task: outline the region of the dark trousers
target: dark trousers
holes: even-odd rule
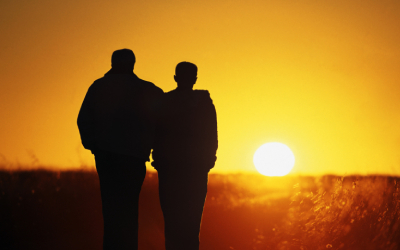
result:
[[[159,192],[161,208],[164,216],[165,228],[165,240],[166,250],[199,250],[199,235],[202,216],[204,204],[207,192],[208,172],[193,174],[195,173],[174,173],[158,171],[159,185]]]
[[[138,210],[139,196],[146,172],[145,160],[130,156],[122,155],[104,151],[95,151],[96,168],[99,175],[102,203],[102,209],[104,224],[103,249],[106,250],[114,249],[123,250],[127,249],[132,250],[138,249]]]

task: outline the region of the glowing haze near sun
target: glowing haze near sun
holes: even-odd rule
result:
[[[282,176],[286,175],[291,171],[293,167],[295,162],[295,158],[292,152],[289,147],[284,144],[277,142],[272,142],[264,144],[258,148],[254,155],[253,160],[255,166],[258,172],[264,175],[269,176]]]

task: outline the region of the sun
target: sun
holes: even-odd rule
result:
[[[269,176],[282,176],[286,175],[291,171],[293,167],[295,162],[295,158],[293,153],[287,145],[277,142],[270,142],[263,145],[257,149],[254,155],[253,160],[255,166],[258,172],[264,175]]]

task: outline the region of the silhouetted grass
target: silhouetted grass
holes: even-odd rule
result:
[[[258,250],[265,249],[353,249],[400,249],[400,232],[399,227],[400,207],[398,185],[399,178],[380,176],[362,177],[358,176],[340,177],[333,176],[313,177],[282,177],[276,178],[245,174],[227,175],[212,174],[209,178],[209,189],[203,216],[201,236],[201,249],[233,249],[242,250],[253,249]],[[60,172],[42,171],[1,171],[0,179],[0,249],[101,249],[102,231],[101,203],[98,179],[96,172],[86,171],[64,171]],[[148,172],[142,189],[140,204],[140,249],[163,249],[163,220],[158,199],[157,173]]]
[[[342,177],[327,176],[316,179],[317,190],[313,191],[302,187],[301,183],[294,185],[295,192],[291,198],[291,203],[287,214],[280,225],[273,229],[275,237],[264,240],[259,240],[255,249],[342,249],[363,250],[390,249],[395,250],[400,248],[400,204],[398,183],[399,178],[379,176],[362,177],[358,176]],[[260,239],[265,239],[262,234]]]

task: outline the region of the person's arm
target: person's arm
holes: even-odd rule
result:
[[[216,154],[218,147],[218,140],[217,119],[216,110],[212,100],[208,91],[207,90],[207,94],[205,96],[205,104],[206,106],[204,110],[205,110],[205,118],[204,123],[203,125],[206,132],[205,136],[206,142],[206,150],[205,154],[206,154],[208,164],[208,168],[211,169],[214,167],[216,159],[217,159]]]
[[[93,84],[88,90],[88,91],[85,97],[78,115],[77,123],[83,145],[85,149],[92,150],[93,153],[93,151],[95,146],[94,119],[94,112],[93,105],[94,107],[93,101],[94,103],[93,90]]]
[[[162,109],[162,101],[164,94],[163,90],[159,88],[158,88],[154,91],[153,96],[153,100],[154,100],[151,105],[151,118],[153,123],[157,121],[160,115],[160,113]]]
[[[149,131],[151,135],[150,148],[154,148],[153,147],[155,132],[156,125],[160,115],[161,109],[161,104],[164,93],[163,90],[155,86],[146,98],[148,103],[147,105],[146,116],[147,124]]]
[[[211,107],[210,110],[210,118],[211,122],[210,127],[211,136],[210,141],[210,150],[213,155],[215,158],[213,167],[214,167],[216,159],[217,159],[216,155],[218,147],[218,138],[217,119],[216,110],[214,105],[211,100],[212,109]]]

